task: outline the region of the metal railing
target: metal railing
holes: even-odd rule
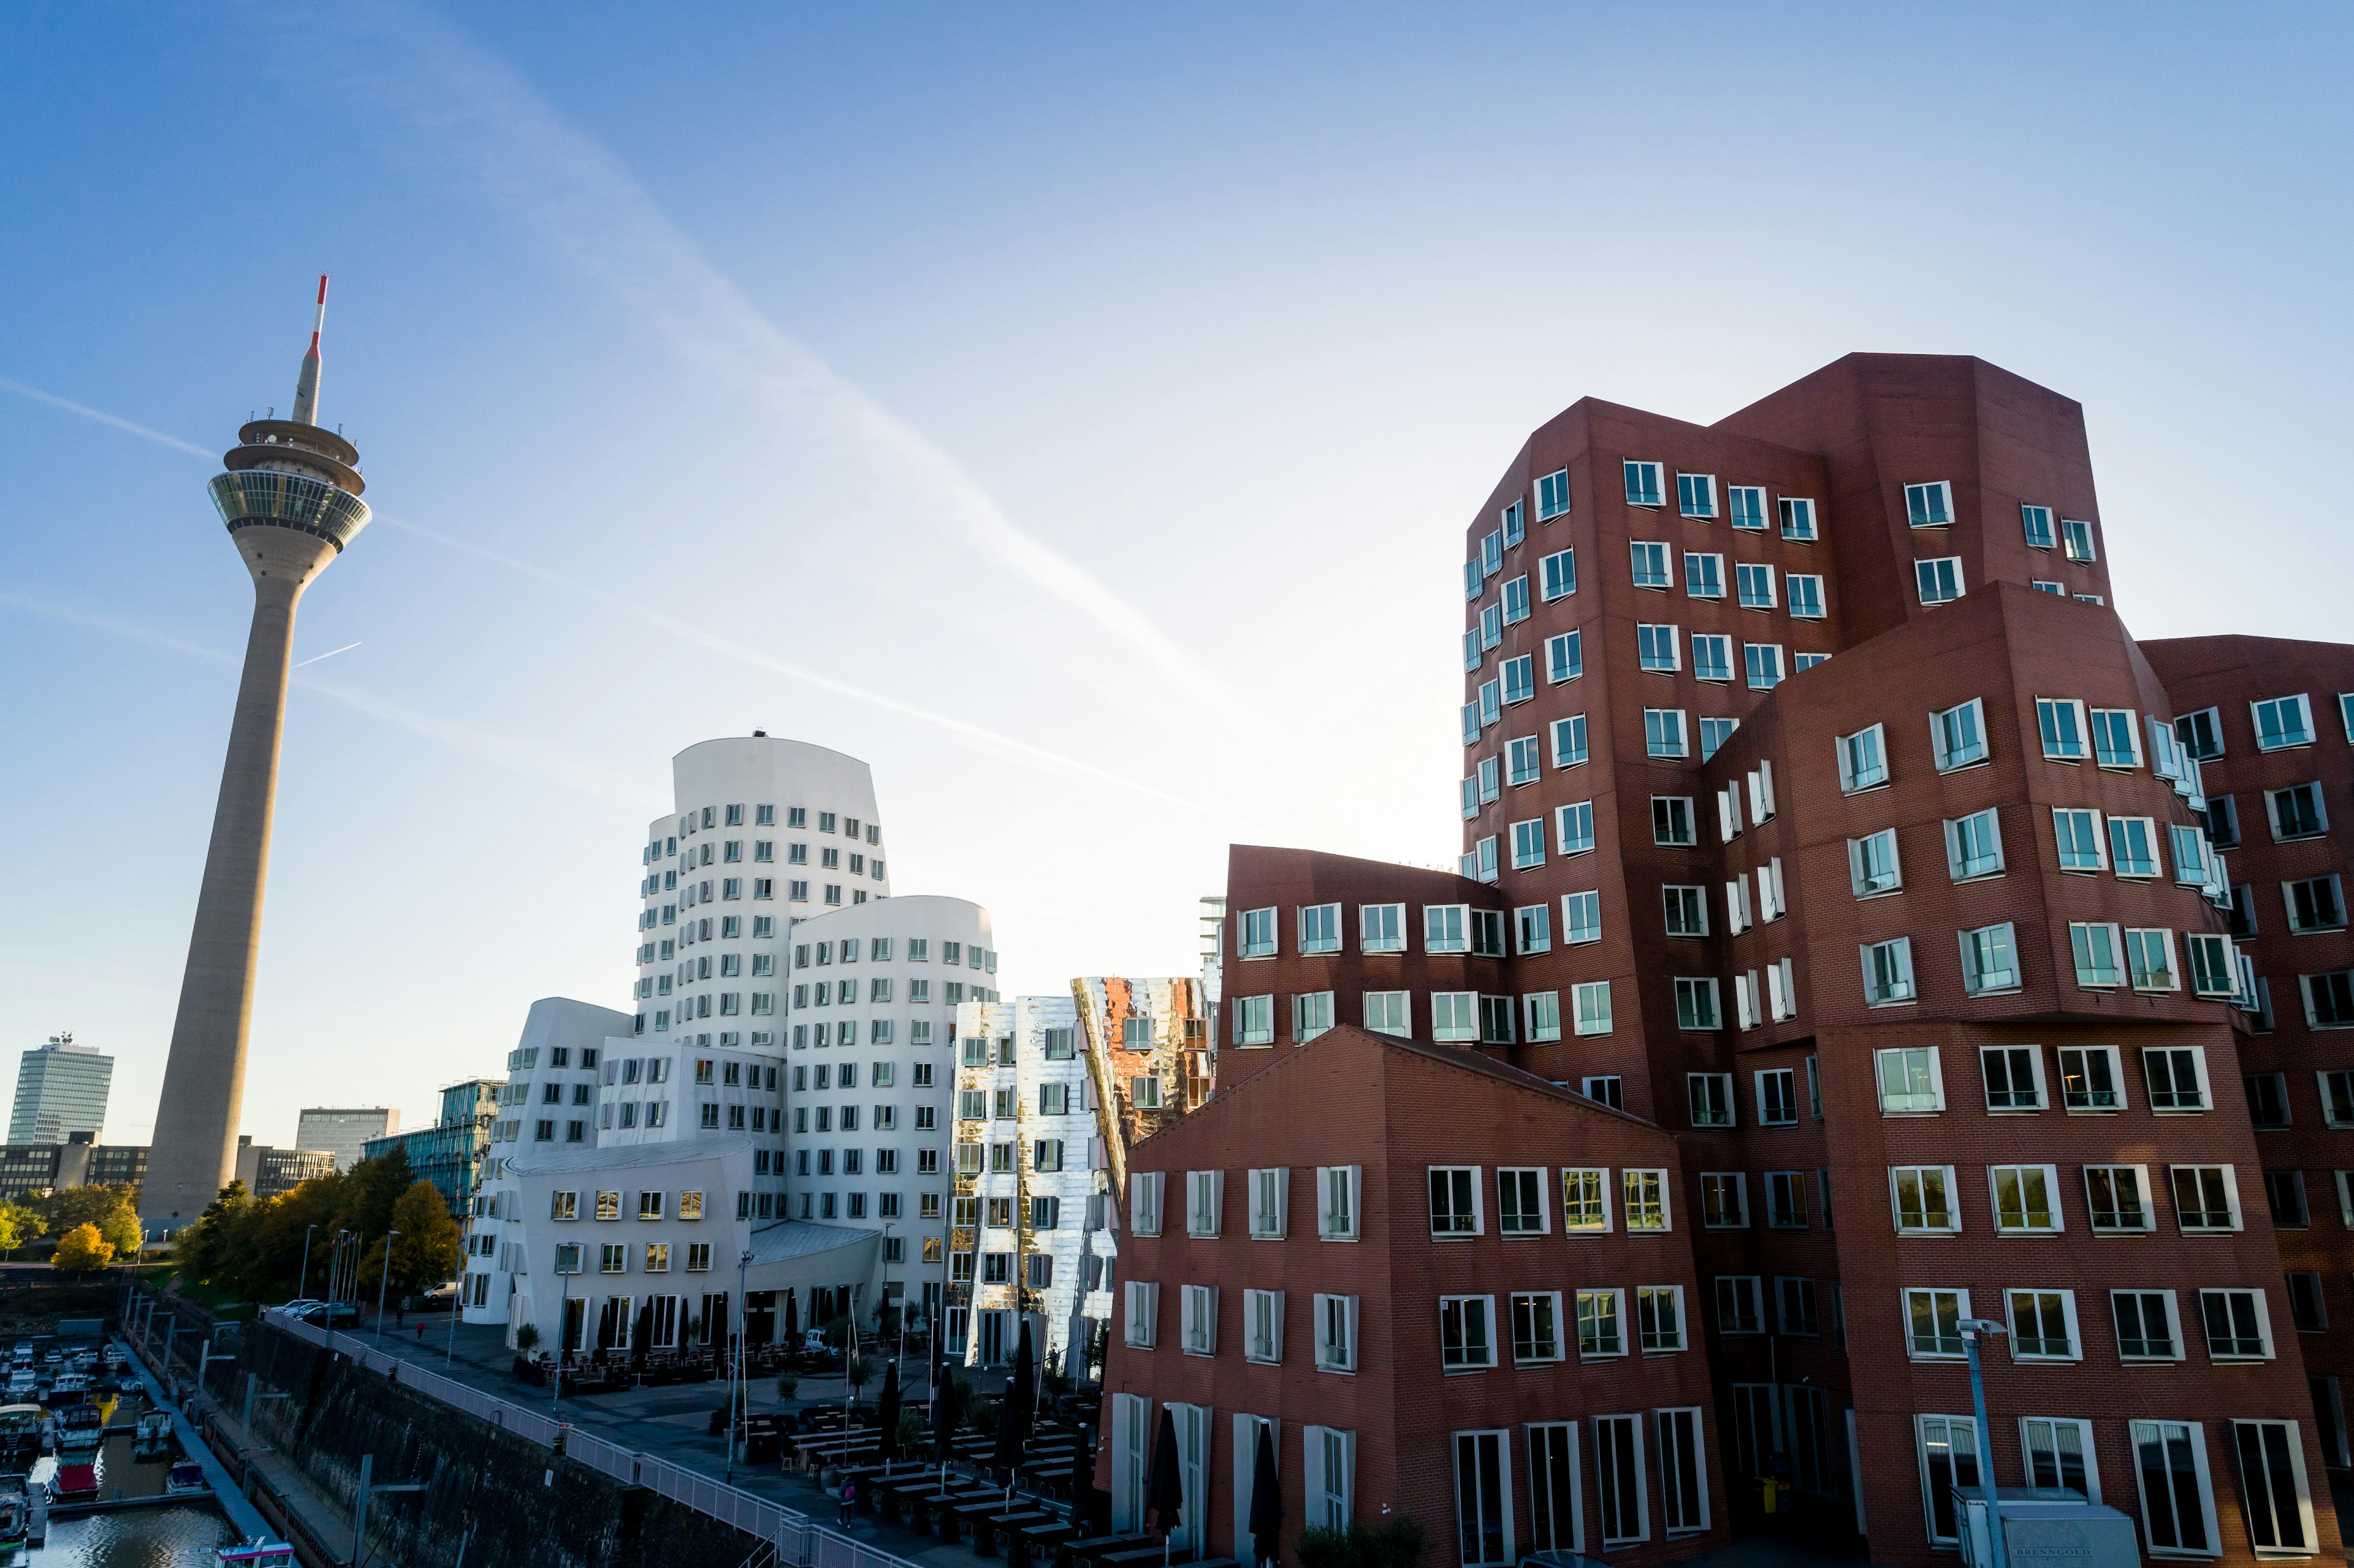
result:
[[[626,1485],[638,1485],[752,1536],[775,1552],[775,1563],[793,1568],[919,1568],[908,1560],[870,1548],[812,1521],[808,1515],[666,1459],[631,1449],[389,1354],[349,1335],[336,1333],[271,1313],[272,1325],[322,1349],[343,1354],[396,1382],[550,1450],[559,1447],[568,1457]]]

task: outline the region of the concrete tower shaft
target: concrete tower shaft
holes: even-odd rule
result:
[[[316,324],[300,376],[295,419],[249,421],[209,490],[254,584],[255,606],[141,1203],[142,1217],[151,1235],[170,1233],[193,1221],[233,1176],[296,607],[303,591],[368,521],[355,446],[316,424],[320,332]],[[326,280],[322,277],[318,320],[323,323]]]

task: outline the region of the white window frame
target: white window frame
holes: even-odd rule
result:
[[[2074,1290],[2070,1288],[2027,1285],[2004,1287],[2003,1294],[2005,1320],[2010,1330],[2006,1339],[2013,1362],[2020,1364],[2052,1364],[2083,1361],[2083,1339],[2077,1320]],[[2022,1343],[2016,1296],[2027,1295],[2039,1298],[2051,1296],[2059,1297],[2067,1350],[2056,1354],[2046,1351],[2023,1352],[2017,1348]]]
[[[2187,1360],[2187,1349],[2182,1330],[2177,1293],[2172,1288],[2142,1287],[2109,1288],[2110,1327],[2119,1349],[2119,1359],[2125,1364],[2166,1364]],[[2137,1316],[2143,1314],[2154,1298],[2159,1304],[2167,1324],[2168,1351],[2166,1355],[2135,1354],[2125,1351],[2125,1336],[2117,1319],[2117,1303],[2120,1297],[2135,1297]],[[2142,1337],[2147,1343],[2146,1327]]]
[[[1961,556],[1955,556],[1915,559],[1916,594],[1920,602],[1925,609],[1954,602],[1967,595],[1966,576]],[[1946,576],[1951,577],[1953,592],[1932,599],[1929,592],[1933,580],[1941,590]]]
[[[1186,1235],[1199,1239],[1215,1239],[1221,1234],[1224,1170],[1215,1169],[1204,1171],[1188,1171],[1186,1185]]]
[[[1947,481],[1907,482],[1903,487],[1908,525],[1915,529],[1950,526],[1956,521],[1951,482]]]
[[[1217,1286],[1189,1283],[1182,1287],[1181,1300],[1181,1350],[1184,1355],[1196,1357],[1214,1357],[1217,1351]]]
[[[1288,1168],[1252,1168],[1246,1171],[1249,1203],[1249,1236],[1256,1240],[1283,1240],[1286,1234],[1289,1172]]]
[[[1124,1342],[1132,1349],[1148,1350],[1155,1348],[1157,1340],[1158,1283],[1132,1280],[1124,1281],[1123,1317]]]
[[[1873,1052],[1875,1089],[1881,1116],[1905,1117],[1939,1114],[1946,1109],[1940,1048],[1935,1045],[1879,1048]],[[1908,1083],[1916,1056],[1926,1068],[1927,1090],[1907,1088],[1895,1097],[1906,1102],[1892,1106],[1888,1075],[1892,1061],[1905,1067]]]
[[[1359,1301],[1358,1296],[1320,1293],[1312,1296],[1316,1320],[1315,1365],[1318,1372],[1352,1374],[1357,1370]],[[1335,1345],[1330,1331],[1337,1326],[1347,1337],[1345,1344]]]
[[[2052,1236],[2066,1233],[2064,1207],[2058,1165],[2030,1162],[1989,1164],[1987,1169],[1990,1210],[1995,1234],[2005,1236]],[[2027,1172],[2041,1174],[2051,1224],[2044,1226],[2006,1224],[2000,1197],[2004,1173],[2011,1173],[2021,1182],[2021,1216],[2028,1214],[2024,1201],[2024,1184]]]
[[[1956,1167],[1952,1165],[1895,1165],[1889,1167],[1889,1192],[1893,1225],[1898,1235],[1936,1235],[1959,1234],[1964,1229]],[[1946,1224],[1940,1225],[1926,1223],[1932,1214],[1925,1201],[1922,1210],[1923,1224],[1907,1225],[1900,1195],[1903,1180],[1908,1173],[1935,1172],[1946,1197]]]
[[[2143,1484],[2148,1473],[2146,1467],[2136,1463],[2137,1491],[2141,1507],[2142,1542],[2152,1558],[2217,1558],[2222,1553],[2212,1482],[2204,1439],[2203,1420],[2137,1419],[2128,1422],[2128,1445],[2137,1454],[2147,1444],[2168,1445],[2178,1437],[2186,1440],[2197,1488],[2206,1545],[2200,1547],[2158,1545],[2152,1520],[2162,1512],[2169,1534],[2174,1533],[2172,1499],[2153,1499]]]

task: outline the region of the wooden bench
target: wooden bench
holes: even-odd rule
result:
[[[1018,1531],[1026,1526],[1051,1520],[1055,1516],[1030,1504],[1030,1499],[1017,1497],[1012,1510],[991,1515],[975,1522],[974,1550],[982,1556],[996,1555],[1001,1540],[1008,1550],[1009,1557]]]

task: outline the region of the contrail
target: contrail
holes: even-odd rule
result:
[[[208,459],[217,458],[217,453],[113,415],[16,381],[0,376],[0,389],[5,389],[189,454]]]
[[[503,210],[651,322],[684,360],[722,376],[781,415],[808,417],[843,438],[873,471],[878,486],[899,492],[909,516],[952,518],[981,554],[1128,643],[1175,686],[1204,705],[1231,705],[1235,696],[1225,682],[1089,571],[1020,528],[957,461],[773,323],[667,216],[621,162],[598,140],[567,122],[521,74],[440,16],[391,4],[336,9],[334,17],[357,30],[346,69],[378,90],[387,104],[457,157]],[[302,70],[315,75],[318,36],[304,30]]]
[[[545,567],[378,512],[372,514],[375,522],[591,599],[677,638],[739,662],[946,729],[1052,775],[1077,780],[1115,785],[1222,821],[1240,822],[1243,819],[1080,759],[1056,753],[1007,735],[832,677],[710,633]],[[0,593],[1,603],[207,658],[226,659],[229,656],[156,634],[133,625]],[[214,454],[167,435],[2,377],[0,387],[170,447],[210,459]],[[371,713],[379,712],[351,693],[302,684]],[[393,720],[426,734],[425,720],[412,718]],[[359,645],[355,642],[303,662],[310,663]]]
[[[305,660],[292,665],[291,669],[299,670],[361,645],[359,641],[355,642]]]

